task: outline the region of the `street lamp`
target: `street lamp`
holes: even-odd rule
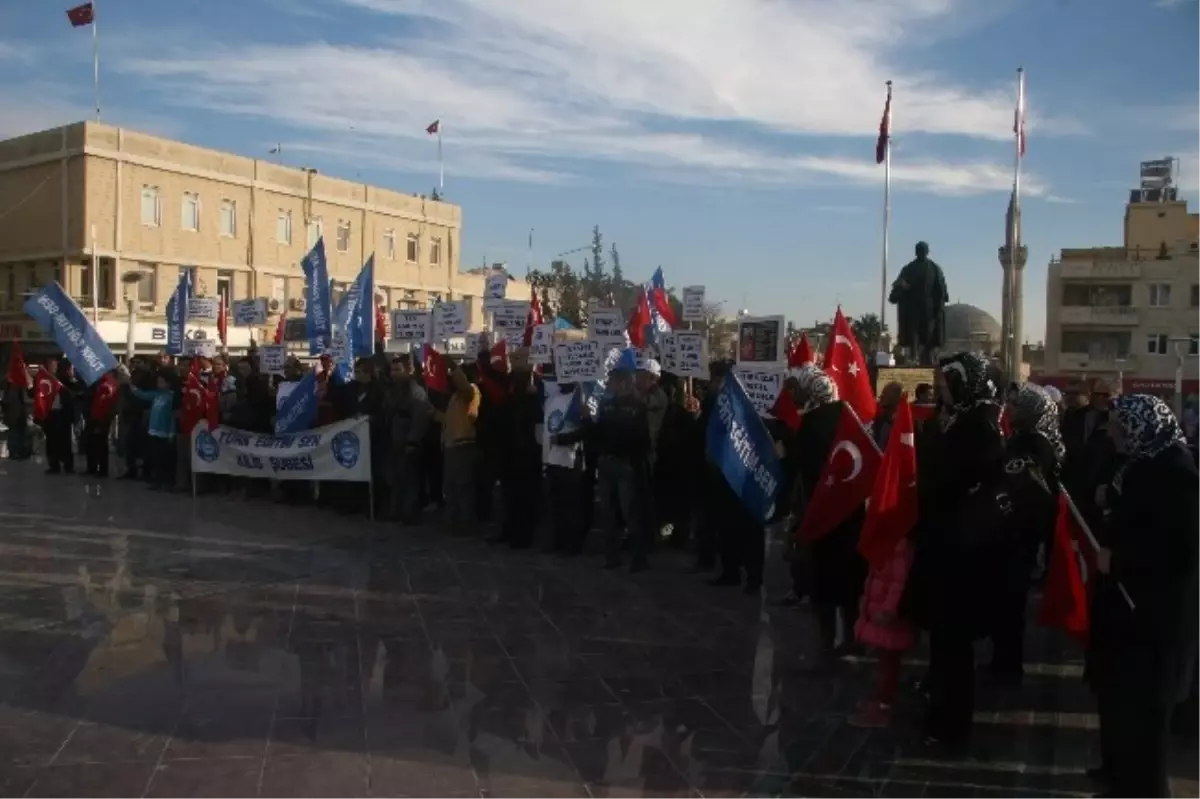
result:
[[[131,365],[135,350],[135,327],[138,299],[138,285],[147,275],[139,270],[131,270],[124,273],[121,277],[121,281],[125,286],[124,293],[127,309],[126,365]]]
[[[1189,337],[1173,337],[1169,340],[1173,343],[1176,360],[1173,407],[1177,419],[1182,420],[1183,402],[1183,367],[1184,363],[1183,354],[1181,350],[1181,345],[1190,343]]]

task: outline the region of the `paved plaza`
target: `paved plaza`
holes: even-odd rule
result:
[[[977,733],[969,758],[952,759],[920,742],[921,700],[909,689],[892,729],[867,731],[844,722],[872,681],[870,658],[847,660],[824,677],[806,673],[816,631],[809,608],[775,609],[734,589],[708,588],[681,553],[658,553],[648,572],[603,571],[598,556],[564,559],[302,507],[262,500],[164,494],[112,479],[98,489],[80,476],[46,477],[37,464],[0,461],[0,794],[7,796],[707,796],[769,795],[983,796],[1088,794],[1096,789],[1082,773],[1098,746],[1093,704],[1080,678],[1082,652],[1063,636],[1031,628],[1025,689],[1001,692],[981,677]],[[1180,752],[1177,790],[1195,795],[1195,748]],[[774,597],[785,591],[785,569],[771,553],[767,588]],[[921,675],[924,655],[918,650],[905,669],[906,686]]]

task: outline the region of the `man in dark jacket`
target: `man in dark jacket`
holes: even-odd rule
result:
[[[390,434],[390,449],[388,457],[388,512],[390,517],[408,524],[415,523],[419,514],[421,493],[423,450],[432,418],[432,409],[425,391],[413,378],[411,358],[407,353],[396,357],[391,364],[391,381],[385,387],[383,401],[383,415]]]

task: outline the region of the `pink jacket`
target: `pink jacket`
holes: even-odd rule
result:
[[[902,539],[897,545],[891,558],[879,566],[871,566],[860,604],[860,614],[855,626],[855,636],[859,642],[876,648],[902,652],[911,648],[914,642],[914,630],[908,621],[896,618],[888,624],[877,621],[878,614],[887,613],[895,617],[906,585],[913,557],[912,544],[906,539]]]

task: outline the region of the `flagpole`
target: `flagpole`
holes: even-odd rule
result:
[[[94,89],[95,113],[96,121],[100,122],[101,117],[100,102],[99,73],[98,26],[97,4],[96,0],[92,0],[92,17],[93,45]]]
[[[880,324],[880,330],[877,347],[882,348],[884,330],[886,323],[886,302],[888,291],[888,266],[891,205],[890,206],[891,158],[890,136],[891,126],[891,104],[893,81],[886,81],[887,89],[887,98],[886,105],[888,117],[887,122],[887,138],[884,143],[884,169],[885,181],[881,267]]]
[[[1016,297],[1015,286],[1017,278],[1017,265],[1019,245],[1019,208],[1021,165],[1022,158],[1021,143],[1024,120],[1024,76],[1023,67],[1018,67],[1017,71],[1018,81],[1016,114],[1014,118],[1014,161],[1012,211],[1010,223],[1009,270],[1009,279],[1006,286],[1007,294],[1008,317],[1005,321],[1008,333],[1006,367],[1008,381],[1013,382],[1019,378],[1020,368],[1019,342],[1015,341],[1015,331],[1014,327],[1017,314],[1014,304]]]
[[[439,194],[444,193],[444,167],[441,125],[439,120],[437,132],[437,144],[439,168]]]

